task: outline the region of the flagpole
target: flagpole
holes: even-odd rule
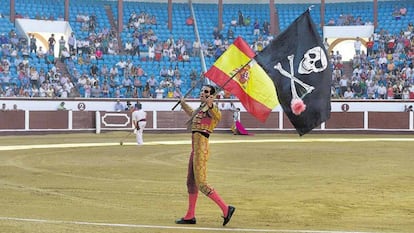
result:
[[[188,90],[182,98],[184,99],[184,98],[188,97],[195,88],[196,87],[197,87],[199,83],[202,83],[200,82],[204,79],[201,78],[201,73],[198,81],[198,82],[192,87]],[[181,103],[181,99],[177,101],[177,102],[172,109],[172,111],[175,110],[176,107]]]
[[[186,98],[190,93],[191,95],[191,93],[194,89],[196,86],[194,86],[190,88],[187,92],[188,93],[184,93],[186,94],[181,98]],[[177,102],[172,109],[172,111],[175,110],[176,107],[181,103],[181,99],[177,101]]]

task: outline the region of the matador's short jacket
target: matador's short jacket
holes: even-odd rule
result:
[[[191,131],[194,132],[212,133],[214,129],[217,125],[221,119],[221,113],[217,106],[214,103],[212,108],[209,108],[207,105],[201,106],[195,110],[193,110],[183,99],[181,102],[184,111],[190,116],[192,116],[191,123]],[[194,112],[194,111],[198,111],[199,112]]]

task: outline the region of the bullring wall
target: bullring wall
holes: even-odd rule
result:
[[[20,132],[31,133],[29,132],[78,131],[89,131],[98,133],[104,131],[127,130],[131,129],[131,111],[125,111],[119,112],[109,111],[87,110],[9,110],[7,111],[0,111],[0,133],[4,133],[11,134]],[[339,102],[334,104],[330,119],[318,127],[314,129],[314,132],[347,131],[389,131],[414,132],[413,123],[413,112],[408,112],[392,110],[381,109],[375,110],[361,110],[365,106],[351,107],[351,102]],[[185,131],[185,122],[189,117],[181,110],[176,111],[157,109],[147,109],[147,130],[154,131]],[[240,114],[240,120],[247,129],[252,131],[281,132],[294,132],[294,128],[285,115],[281,110],[277,109],[270,114],[268,120],[264,123],[260,122],[248,113],[243,110]],[[222,120],[215,131],[229,131],[232,124],[232,111],[228,110],[222,110]],[[366,109],[371,109],[367,105]],[[194,102],[195,106],[199,103]],[[340,107],[338,111],[338,103]]]

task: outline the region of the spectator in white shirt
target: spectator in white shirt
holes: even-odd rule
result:
[[[361,53],[361,48],[362,44],[360,38],[358,37],[356,37],[356,41],[354,43],[355,54],[358,55],[362,54]]]
[[[162,99],[164,94],[164,89],[160,86],[156,89],[155,93],[156,91],[156,98],[158,99]]]
[[[120,75],[124,75],[124,71],[125,69],[127,64],[126,61],[125,62],[122,58],[117,64],[116,62],[116,66],[120,69],[117,70],[121,72],[119,72]]]
[[[45,58],[45,52],[42,47],[43,46],[39,46],[39,49],[38,49],[36,54],[39,59],[41,59]]]
[[[348,87],[344,94],[344,99],[352,99],[354,98],[354,94],[350,87]]]
[[[129,54],[133,55],[133,47],[131,41],[127,41],[125,44],[125,51]]]
[[[155,47],[153,43],[150,43],[148,47],[148,53],[149,61],[153,61],[155,57]]]

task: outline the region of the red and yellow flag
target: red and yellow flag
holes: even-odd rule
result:
[[[241,37],[237,37],[234,42],[218,59],[213,65],[204,75],[220,87],[236,96],[241,102],[247,111],[261,121],[265,122],[271,111],[279,104],[274,83],[264,70],[258,65],[254,59],[255,53]]]

